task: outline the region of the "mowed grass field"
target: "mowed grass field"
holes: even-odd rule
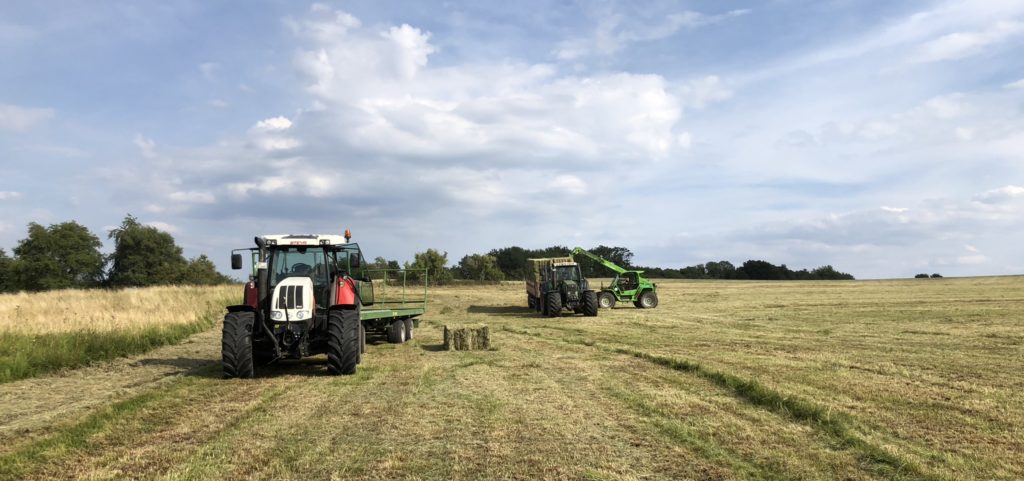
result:
[[[660,307],[648,311],[622,306],[593,317],[542,318],[527,310],[522,284],[431,289],[431,304],[412,342],[395,346],[374,335],[357,375],[328,377],[323,357],[277,363],[259,370],[254,380],[220,380],[218,328],[135,357],[0,385],[0,479],[823,479],[1024,479],[1024,277],[992,278],[830,282],[659,282]],[[491,325],[493,350],[480,352],[440,351],[443,324],[480,323]]]

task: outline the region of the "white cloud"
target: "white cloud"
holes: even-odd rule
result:
[[[207,62],[199,64],[198,68],[203,77],[207,80],[211,81],[216,79],[218,74],[221,68],[221,64],[214,62]]]
[[[293,124],[289,119],[282,116],[279,116],[259,121],[254,126],[252,130],[256,131],[265,132],[283,131],[291,128]]]
[[[974,246],[969,244],[965,244],[964,247],[967,251],[974,253],[978,253],[979,252],[977,248]]]
[[[1008,185],[1000,188],[993,189],[977,195],[972,198],[976,201],[987,204],[996,204],[1008,201],[1018,197],[1024,197],[1024,186]]]
[[[151,222],[145,222],[144,225],[154,227],[162,231],[170,233],[174,233],[178,232],[178,227],[172,224],[160,221],[153,221]]]
[[[197,191],[177,191],[168,195],[168,199],[175,202],[185,203],[206,204],[211,204],[215,202],[216,198],[212,193]]]
[[[147,158],[152,158],[156,156],[155,150],[156,146],[155,142],[151,139],[145,137],[137,133],[133,140],[133,142],[139,149],[142,155]]]
[[[228,102],[222,99],[213,99],[208,102],[208,104],[212,107],[220,109],[226,108],[230,105],[229,104]]]
[[[895,207],[883,206],[880,208],[884,211],[894,213],[904,213],[910,210],[908,209],[910,208],[900,207]]]
[[[581,195],[586,194],[587,190],[586,183],[578,177],[573,175],[559,175],[549,182],[547,186],[549,190],[575,195]]]
[[[47,108],[32,108],[6,104],[0,104],[0,129],[5,129],[17,131],[24,131],[32,128],[52,118],[55,115],[53,109]]]
[[[22,197],[22,195],[20,192],[12,191],[0,191],[0,201],[11,200],[16,200]]]
[[[964,31],[949,33],[923,44],[919,49],[914,61],[924,63],[960,59],[982,53],[986,48],[1003,42],[1018,36],[1024,33],[1024,23],[1016,21],[1009,21],[1003,20],[996,23],[983,30],[975,31]]]
[[[957,263],[963,265],[976,265],[988,263],[990,259],[987,256],[978,254],[979,255],[973,255],[961,256],[957,257]]]
[[[1024,79],[1021,79],[1016,81],[1005,84],[1004,87],[1008,89],[1024,89]]]

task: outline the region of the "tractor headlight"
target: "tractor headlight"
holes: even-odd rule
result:
[[[279,311],[275,310],[273,311],[272,311],[270,316],[272,320],[279,320],[283,319],[284,316],[282,311]]]
[[[296,315],[297,319],[304,319],[308,317],[309,317],[309,311],[303,310],[296,312]]]

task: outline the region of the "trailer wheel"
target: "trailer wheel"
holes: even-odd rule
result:
[[[332,374],[354,374],[359,358],[359,328],[361,323],[359,317],[359,311],[355,309],[334,309],[329,312],[328,319],[328,371]]]
[[[545,308],[545,314],[549,317],[558,317],[562,308],[561,297],[559,293],[554,291],[548,293],[546,297]]]
[[[255,320],[254,312],[232,312],[225,315],[222,334],[222,363],[225,378],[252,378],[254,374],[252,340],[252,332]]]
[[[583,291],[583,296],[582,311],[585,316],[593,317],[598,315],[598,301],[596,293],[591,290]]]
[[[616,303],[616,299],[613,293],[606,291],[602,291],[598,296],[598,303],[600,308],[604,308],[609,309],[614,307]]]
[[[528,308],[532,310],[536,310],[536,302],[533,297],[532,295],[528,295]]]
[[[405,331],[406,341],[412,340],[414,337],[414,324],[413,319],[405,319],[404,323],[405,325]]]
[[[403,320],[394,320],[388,330],[388,341],[391,343],[395,343],[397,344],[405,342],[406,337],[405,334],[405,324]]]
[[[641,294],[640,298],[635,305],[640,308],[648,309],[657,307],[658,303],[658,297],[654,291],[648,290]]]

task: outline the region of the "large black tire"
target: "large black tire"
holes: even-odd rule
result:
[[[404,343],[406,339],[405,334],[405,324],[403,320],[394,320],[388,330],[388,342],[397,344]]]
[[[414,323],[413,319],[407,319],[404,321],[405,325],[405,329],[406,341],[414,339]]]
[[[366,349],[365,332],[365,328],[362,322],[360,320],[358,328],[358,347],[357,364],[361,364],[363,355]]]
[[[328,321],[328,372],[335,375],[347,375],[354,374],[359,360],[359,328],[360,324],[359,313],[358,309],[334,309],[329,312]]]
[[[593,317],[598,315],[598,301],[597,294],[591,290],[583,291],[582,307],[582,311],[585,316]]]
[[[550,292],[546,295],[545,310],[545,315],[549,317],[556,317],[560,315],[562,307],[561,297],[558,292]]]
[[[637,302],[635,303],[636,307],[641,308],[649,309],[657,307],[658,303],[658,297],[654,291],[649,290],[644,292],[643,292]]]
[[[609,309],[614,307],[616,303],[615,295],[612,292],[604,291],[598,294],[598,304],[600,308],[607,308]]]
[[[222,363],[225,378],[252,378],[254,374],[252,342],[252,332],[255,321],[255,314],[251,312],[232,312],[225,315],[222,334]]]
[[[533,296],[528,294],[527,296],[528,298],[528,308],[532,310],[536,310],[536,302]]]

